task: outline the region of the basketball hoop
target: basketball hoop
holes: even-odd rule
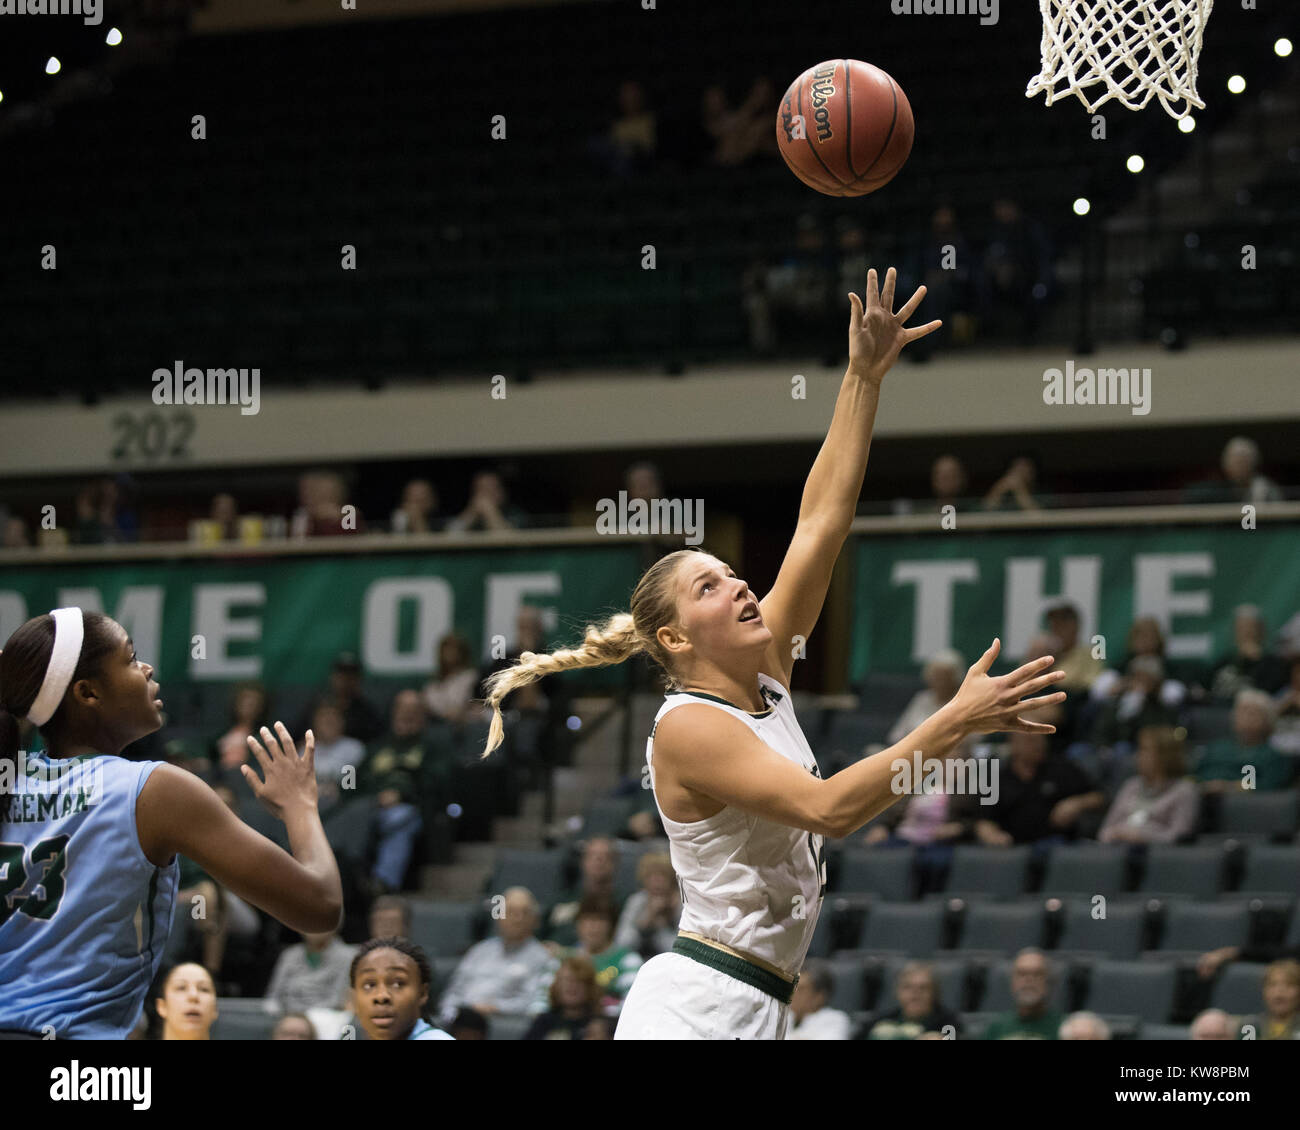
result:
[[[1204,31],[1214,0],[1038,0],[1045,24],[1041,43],[1042,71],[1027,86],[1026,97],[1045,92],[1046,104],[1075,93],[1090,112],[1113,98],[1132,111],[1144,108],[1154,95],[1173,118],[1183,118],[1191,107],[1204,108],[1196,90],[1197,66]],[[1085,90],[1103,84],[1104,90],[1091,99]]]

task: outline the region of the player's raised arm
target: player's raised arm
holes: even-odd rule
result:
[[[262,726],[263,746],[250,736],[249,743],[263,771],[265,782],[247,765],[241,767],[254,792],[267,808],[285,823],[292,855],[238,819],[203,780],[186,771],[170,766],[159,766],[149,777],[137,800],[137,826],[146,856],[157,865],[163,865],[177,852],[194,861],[220,884],[295,930],[317,934],[337,929],[342,917],[342,888],[337,864],[322,827],[317,805],[313,735],[308,730],[305,753],[300,757],[285,726],[276,722],[278,738]]]
[[[785,825],[836,838],[849,835],[903,796],[892,788],[896,760],[920,751],[925,759],[946,757],[970,734],[1002,731],[1055,732],[1052,726],[1025,720],[1022,713],[1066,698],[1062,691],[1026,702],[1022,700],[1064,678],[1064,671],[1047,672],[1055,657],[1040,657],[1001,677],[986,674],[1001,646],[997,640],[971,668],[954,698],[895,745],[822,780],[771,749],[742,721],[703,704],[680,706],[659,720],[654,739],[654,767],[657,777],[664,766],[676,787]]]
[[[893,267],[887,271],[883,293],[878,292],[876,270],[869,271],[864,301],[850,293],[849,363],[836,403],[830,428],[806,481],[796,529],[773,588],[761,602],[762,614],[773,635],[771,665],[778,666],[787,686],[793,666],[793,636],[809,637],[823,605],[834,564],[848,535],[862,487],[882,380],[905,345],[940,328],[940,320],[907,330],[903,325],[921,303],[926,288],[920,287],[898,313],[892,313],[896,273]]]

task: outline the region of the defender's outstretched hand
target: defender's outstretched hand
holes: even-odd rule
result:
[[[891,267],[887,272],[883,293],[877,290],[877,274],[874,268],[869,271],[865,293],[865,303],[854,293],[849,294],[852,309],[849,333],[849,368],[863,378],[878,383],[896,360],[903,346],[933,332],[942,326],[940,319],[909,329],[903,325],[915,311],[926,293],[926,288],[921,285],[896,315],[893,311],[896,271]]]

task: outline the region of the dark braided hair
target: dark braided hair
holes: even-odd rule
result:
[[[4,764],[9,763],[9,773],[16,777],[18,752],[21,739],[20,720],[25,719],[40,691],[53,650],[55,638],[55,620],[50,614],[44,614],[28,620],[11,635],[0,655],[0,772],[4,772]],[[80,656],[68,687],[79,680],[98,677],[103,661],[117,646],[111,629],[115,621],[103,613],[88,611],[83,613],[84,637]],[[40,729],[48,749],[51,734],[58,733],[66,719],[64,707],[66,696],[53,715]],[[0,821],[4,818],[5,806],[0,805]]]
[[[358,967],[365,956],[378,949],[392,949],[408,957],[415,963],[421,986],[427,990],[431,988],[432,980],[432,969],[431,964],[424,950],[418,945],[403,937],[389,936],[370,939],[358,946],[349,970],[349,985],[354,987]],[[430,1014],[431,1002],[427,998],[425,1004],[420,1007],[419,1017],[429,1022],[433,1022]]]

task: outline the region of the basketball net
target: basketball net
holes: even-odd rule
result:
[[[1132,111],[1144,108],[1154,95],[1173,118],[1183,118],[1191,107],[1204,108],[1196,90],[1197,66],[1204,30],[1214,0],[1038,0],[1045,24],[1041,44],[1042,72],[1027,85],[1026,97],[1045,92],[1047,105],[1075,93],[1090,112],[1113,98]],[[1091,92],[1094,98],[1084,92],[1101,84],[1105,90]]]

